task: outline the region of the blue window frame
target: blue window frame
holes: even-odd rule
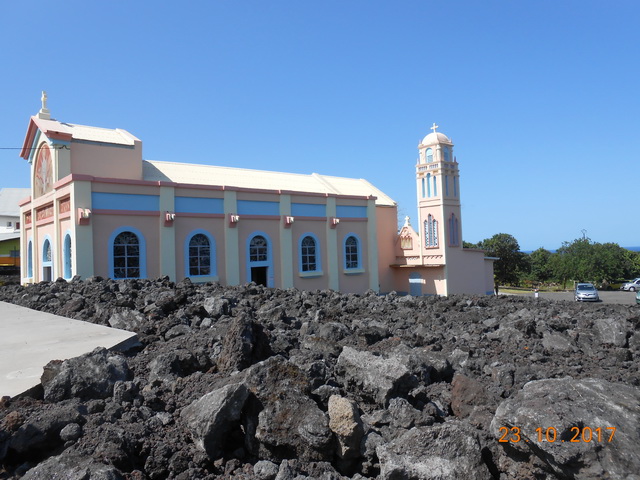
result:
[[[261,235],[256,235],[251,239],[249,247],[249,261],[254,263],[259,262],[264,262],[268,261],[268,243],[265,237]]]
[[[31,239],[28,241],[27,252],[27,277],[32,278],[33,276],[33,243]]]
[[[42,263],[41,261],[42,275],[40,280],[49,281],[53,280],[53,259],[51,243],[50,237],[47,234],[43,242],[42,251]]]
[[[185,273],[187,277],[200,276],[216,276],[215,247],[215,241],[205,230],[197,230],[192,232],[187,236],[185,248],[185,265],[186,271]]]
[[[344,266],[345,270],[360,269],[362,264],[362,258],[360,244],[360,240],[357,235],[353,234],[349,234],[345,237],[344,246]]]
[[[274,270],[272,250],[272,244],[269,237],[265,232],[259,231],[254,231],[247,237],[246,250],[246,268],[247,282],[254,281],[257,283],[263,283],[266,279],[266,286],[270,287],[274,287]]]
[[[321,258],[320,254],[319,241],[315,235],[311,233],[305,233],[300,237],[299,246],[299,268],[300,272],[321,272]]]
[[[72,276],[72,248],[71,237],[70,233],[66,233],[63,244],[63,277],[66,279],[70,279]]]
[[[141,232],[133,227],[127,226],[119,228],[112,232],[109,239],[109,274],[113,279],[146,278],[146,242],[144,237]]]

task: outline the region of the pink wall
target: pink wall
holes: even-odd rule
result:
[[[146,243],[146,249],[147,267],[146,276],[149,278],[156,278],[160,276],[159,263],[159,216],[102,215],[94,215],[91,220],[93,227],[94,251],[94,274],[105,277],[109,277],[109,237],[115,229],[126,226],[134,227],[144,235]]]
[[[205,230],[215,239],[216,249],[215,255],[217,275],[221,283],[226,282],[226,261],[224,232],[225,218],[202,218],[181,216],[177,216],[174,222],[175,238],[176,278],[178,280],[185,278],[185,266],[184,255],[185,243],[188,235],[193,231],[199,229]]]
[[[273,270],[274,286],[281,286],[280,255],[280,240],[279,236],[280,220],[256,219],[241,219],[237,225],[239,237],[238,239],[239,247],[240,283],[247,283],[251,280],[247,276],[247,242],[250,235],[257,231],[261,231],[267,234],[271,243],[272,266]]]
[[[487,277],[484,252],[476,250],[466,250],[461,248],[455,249],[451,248],[447,256],[447,264],[449,280],[448,294],[455,294],[461,293],[474,294],[485,294],[488,290],[492,290],[492,286],[487,289],[486,282]]]
[[[71,149],[71,173],[76,174],[84,174],[97,177],[142,180],[142,142],[136,141],[134,149],[130,147],[108,146],[72,142]]]
[[[342,219],[337,228],[338,243],[339,273],[339,291],[347,293],[361,293],[369,289],[369,269],[368,265],[369,247],[367,235],[367,222],[357,221],[350,221],[347,219]],[[356,274],[344,274],[344,243],[346,236],[350,233],[354,233],[359,237],[361,244],[361,263],[364,273]],[[344,204],[341,200],[340,205]]]
[[[395,247],[397,240],[397,207],[386,207],[381,206],[376,207],[377,227],[378,257],[379,283],[381,292],[386,292],[394,290],[394,272],[389,266],[396,263]]]
[[[323,289],[328,288],[327,236],[326,231],[327,227],[326,220],[322,221],[308,220],[296,220],[291,227],[292,237],[293,251],[291,252],[293,260],[293,279],[295,288],[307,290]],[[315,235],[319,241],[320,253],[320,268],[322,271],[322,276],[314,277],[302,277],[298,274],[301,270],[300,259],[300,241],[302,236],[307,233],[311,233]]]

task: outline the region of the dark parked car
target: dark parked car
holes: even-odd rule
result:
[[[574,297],[576,301],[592,301],[596,302],[599,301],[599,297],[598,292],[594,285],[590,283],[578,283],[575,290]]]

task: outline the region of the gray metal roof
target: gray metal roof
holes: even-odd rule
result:
[[[2,188],[0,191],[0,216],[11,216],[20,217],[20,209],[18,202],[23,199],[30,196],[31,193],[30,188]]]

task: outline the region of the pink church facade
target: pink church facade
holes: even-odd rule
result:
[[[142,160],[142,142],[127,131],[62,123],[50,118],[44,93],[42,110],[30,119],[21,154],[31,165],[31,196],[21,201],[21,274],[23,283],[74,277],[155,278],[166,275],[176,282],[186,277],[195,282],[219,282],[230,286],[253,281],[271,287],[311,290],[328,288],[344,292],[360,293],[370,289],[379,292],[399,291],[416,295],[460,293],[486,294],[493,291],[493,263],[480,251],[462,250],[457,164],[438,149],[453,146],[441,132],[434,135],[440,143],[419,146],[421,158],[417,166],[419,223],[432,222],[416,231],[407,223],[398,235],[396,203],[366,180],[318,175],[303,175],[222,167]],[[427,163],[426,148],[436,152],[436,157]]]

